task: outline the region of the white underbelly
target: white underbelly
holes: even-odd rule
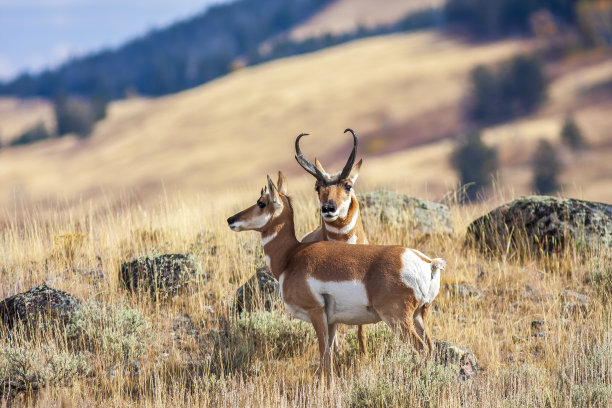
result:
[[[365,287],[360,281],[327,282],[321,281],[309,277],[308,283],[313,293],[321,300],[325,307],[328,323],[361,324],[375,323],[381,320],[378,314],[369,304]]]
[[[290,305],[289,303],[285,303],[287,307],[288,310],[292,316],[296,318],[307,322],[311,322],[311,321],[307,312],[300,308],[296,306]]]

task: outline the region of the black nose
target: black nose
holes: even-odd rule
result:
[[[337,208],[335,202],[331,201],[326,203],[321,206],[321,212],[324,213],[331,213],[335,212]]]
[[[236,220],[236,217],[234,216],[230,217],[227,220],[228,225],[229,225],[233,224]]]

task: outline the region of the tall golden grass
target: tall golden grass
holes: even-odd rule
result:
[[[20,222],[8,223],[0,233],[0,299],[45,282],[75,295],[112,317],[133,309],[145,322],[142,335],[132,340],[144,343],[144,349],[123,359],[94,341],[75,343],[60,328],[44,331],[33,337],[24,329],[0,336],[0,363],[10,350],[27,350],[27,355],[73,353],[71,380],[20,395],[13,402],[30,406],[151,406],[279,407],[302,406],[420,406],[443,407],[470,406],[604,406],[612,402],[612,310],[603,301],[607,295],[593,287],[593,272],[610,273],[608,249],[579,253],[569,250],[551,260],[530,256],[519,263],[514,258],[490,259],[462,245],[467,224],[505,198],[500,191],[487,202],[466,207],[451,203],[456,231],[453,235],[424,240],[401,226],[383,224],[373,219],[367,219],[369,241],[379,244],[403,244],[446,259],[448,263],[441,282],[474,285],[483,293],[479,296],[459,297],[442,288],[429,319],[432,338],[446,340],[474,351],[483,370],[470,381],[457,380],[456,373],[423,357],[413,356],[407,346],[391,339],[383,324],[367,326],[371,354],[360,357],[353,328],[342,327],[333,384],[329,389],[319,380],[317,351],[311,326],[289,318],[283,306],[273,313],[260,312],[236,318],[232,308],[233,292],[263,264],[260,237],[255,233],[234,233],[228,229],[224,219],[255,201],[258,190],[254,189],[250,200],[239,193],[219,204],[208,194],[192,200],[161,196],[153,203],[109,207],[103,213],[86,206],[66,208],[58,205],[53,214],[32,211]],[[164,302],[155,302],[147,296],[128,294],[118,282],[119,264],[143,254],[189,252],[196,256],[211,278]],[[295,193],[297,235],[317,226],[315,201],[311,190]],[[567,288],[592,296],[591,305],[570,315],[562,310],[560,293]],[[530,322],[544,320],[544,336],[534,336]],[[103,278],[86,271],[100,268]],[[85,361],[87,374],[76,369]]]

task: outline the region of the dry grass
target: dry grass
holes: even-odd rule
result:
[[[318,359],[312,329],[288,318],[283,307],[277,314],[256,314],[236,320],[230,309],[234,290],[263,263],[260,238],[254,233],[234,233],[225,226],[225,218],[255,200],[256,188],[248,201],[235,194],[235,203],[226,206],[211,202],[207,196],[191,201],[161,197],[148,205],[111,208],[100,214],[85,208],[57,208],[54,218],[31,212],[24,225],[7,225],[0,234],[0,256],[1,262],[0,299],[45,281],[88,302],[101,302],[102,310],[114,310],[108,318],[96,317],[110,329],[121,314],[133,309],[147,321],[139,325],[145,347],[125,360],[95,338],[96,332],[90,326],[86,340],[74,343],[53,332],[29,340],[25,334],[0,337],[0,350],[25,345],[39,354],[51,343],[57,350],[70,352],[87,361],[87,376],[73,374],[70,387],[63,387],[61,382],[17,399],[27,405],[52,406],[62,402],[71,406],[339,406],[604,406],[612,401],[612,313],[601,304],[590,272],[611,273],[602,253],[577,254],[570,252],[550,261],[528,260],[520,265],[510,260],[487,259],[461,246],[467,223],[502,199],[499,193],[490,201],[474,207],[452,206],[457,233],[452,236],[418,243],[405,228],[368,221],[370,238],[375,243],[401,243],[448,260],[442,283],[465,283],[477,286],[483,296],[462,298],[441,291],[430,319],[430,330],[435,340],[447,340],[473,350],[484,370],[470,382],[457,381],[453,374],[425,360],[415,359],[403,345],[389,341],[383,325],[367,326],[373,353],[368,357],[358,357],[354,329],[341,329],[335,385],[327,391],[318,380]],[[156,303],[145,297],[128,295],[117,283],[119,264],[141,254],[191,252],[200,259],[211,279],[168,301]],[[298,235],[316,225],[316,211],[311,190],[295,193]],[[567,288],[592,296],[592,303],[584,313],[563,314],[559,294]],[[544,320],[545,337],[532,336],[531,321]],[[101,268],[102,279],[83,270]]]
[[[54,129],[55,125],[52,106],[49,102],[41,99],[32,99],[24,100],[2,97],[0,100],[0,142],[4,144],[17,137],[40,121],[44,122],[49,130]]]
[[[339,0],[332,3],[300,25],[290,31],[290,38],[302,39],[324,35],[328,33],[341,34],[354,31],[359,27],[372,27],[394,23],[409,13],[443,5],[446,0],[386,0],[383,8],[377,0]]]

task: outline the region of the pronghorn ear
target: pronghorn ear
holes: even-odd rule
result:
[[[327,174],[327,173],[320,162],[319,162],[317,158],[315,158],[315,164],[316,168],[318,168],[322,173]]]
[[[280,204],[281,202],[280,196],[276,187],[269,176],[268,174],[267,178],[268,184],[268,194],[271,201],[272,202],[276,205]]]
[[[278,173],[278,179],[277,184],[279,193],[282,195],[287,195],[286,180],[286,179],[282,172],[280,170]]]
[[[356,181],[359,175],[359,173],[362,163],[362,159],[360,159],[358,163],[354,165],[349,176],[349,178],[352,184],[354,184]]]

